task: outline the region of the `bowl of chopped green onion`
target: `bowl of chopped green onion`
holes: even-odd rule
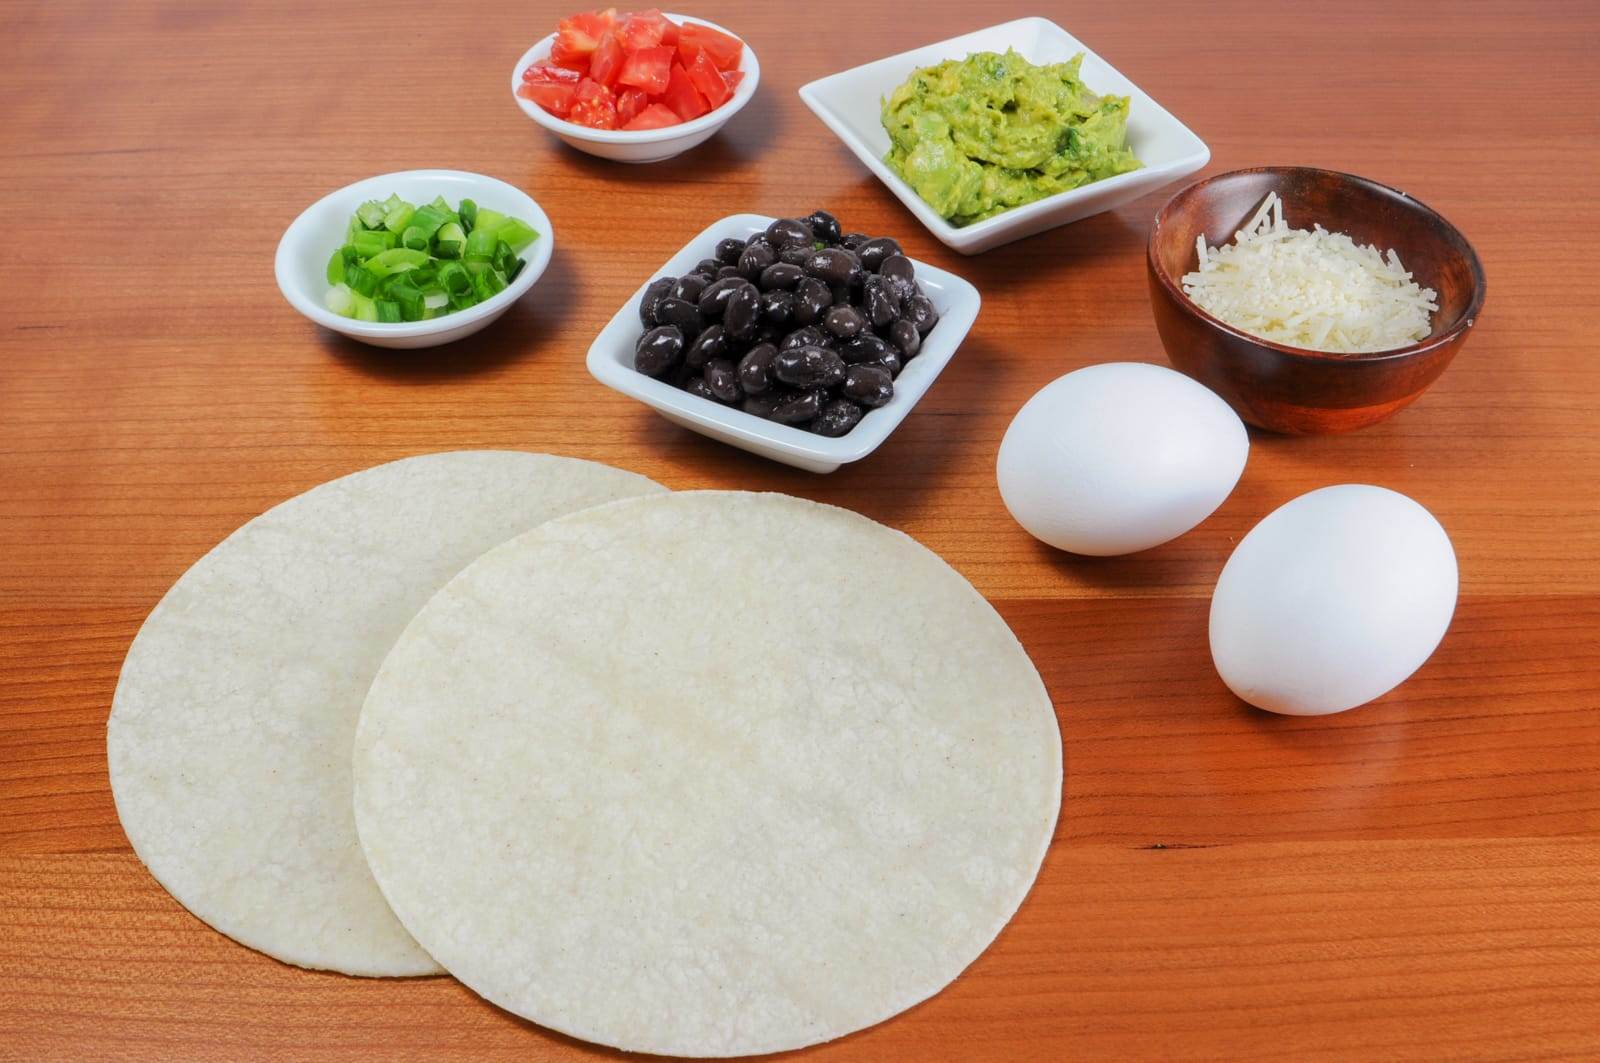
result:
[[[351,184],[320,199],[296,218],[280,239],[274,266],[280,289],[290,304],[313,322],[362,342],[390,348],[426,348],[462,338],[488,326],[530,289],[548,265],[554,246],[549,218],[532,198],[510,184],[476,173],[447,170],[415,170],[382,175]]]

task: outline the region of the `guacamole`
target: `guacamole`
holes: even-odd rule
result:
[[[884,161],[942,216],[959,227],[984,219],[1008,209],[1141,167],[1126,143],[1128,97],[1098,96],[1085,87],[1079,77],[1082,53],[1065,63],[1036,66],[1011,49],[1003,55],[987,51],[917,70],[882,104],[882,123],[893,144]]]

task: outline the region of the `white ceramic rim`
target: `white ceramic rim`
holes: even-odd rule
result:
[[[760,82],[760,65],[749,43],[730,30],[708,20],[664,11],[666,17],[681,24],[687,22],[702,25],[740,39],[743,44],[739,68],[745,75],[731,99],[720,107],[688,122],[653,130],[600,130],[566,121],[551,114],[533,102],[516,94],[522,82],[522,71],[537,61],[547,58],[556,35],[552,33],[535,44],[520,57],[511,74],[511,92],[520,109],[537,123],[554,133],[590,142],[608,144],[646,144],[662,142],[720,126],[730,119],[749,102]]]
[[[327,194],[301,212],[287,228],[278,245],[275,257],[275,275],[283,296],[300,313],[317,324],[347,335],[394,338],[422,337],[456,330],[499,314],[529,290],[547,268],[553,253],[555,236],[549,218],[535,200],[517,187],[491,177],[471,172],[443,169],[418,169],[384,174],[354,182]],[[425,321],[390,323],[361,321],[331,312],[323,303],[304,298],[291,278],[296,251],[290,246],[291,237],[311,223],[311,217],[321,206],[344,197],[378,198],[370,187],[400,179],[426,181],[444,179],[474,183],[521,204],[516,208],[540,235],[525,255],[526,264],[513,282],[492,298],[467,309]],[[340,234],[329,233],[329,255],[339,244]]]
[[[1111,191],[1123,185],[1158,178],[1176,180],[1203,167],[1210,160],[1210,149],[1201,138],[1134,82],[1093,49],[1049,19],[1039,16],[1031,16],[998,24],[880,58],[819,78],[800,87],[798,93],[811,111],[887,185],[933,234],[952,247],[967,246],[994,232],[1007,230],[1076,198],[1086,198],[1093,193]],[[969,37],[1020,26],[1040,24],[1080,45],[1083,51],[1142,93],[1163,120],[1182,130],[1199,144],[1199,151],[1155,167],[1147,166],[1033,201],[964,227],[957,227],[936,213],[916,191],[877,157],[850,129],[834,117],[831,107],[818,96],[818,86],[878,63],[899,59],[912,53],[956,44]]]
[[[982,305],[979,291],[967,280],[924,262],[912,260],[919,281],[930,294],[938,293],[940,321],[929,335],[930,340],[908,364],[931,366],[926,376],[915,375],[912,387],[904,387],[905,371],[896,379],[896,397],[885,407],[867,411],[861,422],[842,437],[826,437],[768,420],[694,396],[662,380],[646,376],[618,359],[619,345],[608,334],[619,331],[627,337],[624,358],[631,353],[634,334],[640,332],[636,306],[652,280],[671,273],[670,264],[698,244],[767,226],[774,217],[746,213],[723,217],[702,230],[649,275],[605,325],[588,351],[586,363],[590,373],[600,382],[651,407],[708,428],[714,428],[752,444],[821,463],[844,464],[866,457],[885,441],[926,394],[963,344]]]

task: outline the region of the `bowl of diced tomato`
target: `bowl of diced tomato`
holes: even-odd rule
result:
[[[560,20],[557,32],[535,44],[520,58],[512,74],[512,89],[518,105],[531,119],[577,150],[617,161],[644,163],[669,159],[709,139],[748,102],[759,84],[760,68],[754,53],[739,37],[709,21],[652,9],[622,14],[610,9],[576,14]]]

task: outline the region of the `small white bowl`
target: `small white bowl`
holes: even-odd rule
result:
[[[941,317],[895,380],[893,398],[885,406],[867,411],[861,421],[846,435],[832,439],[778,423],[694,395],[637,371],[633,364],[635,343],[643,331],[637,308],[647,286],[659,276],[681,276],[702,259],[714,256],[716,242],[729,237],[746,238],[766,229],[775,218],[743,213],[712,223],[645,281],[599,334],[587,353],[587,367],[593,376],[608,387],[643,402],[674,423],[764,457],[813,472],[826,473],[867,456],[883,443],[922,397],[949,362],[976,319],[981,296],[969,281],[913,259],[916,277]]]
[[[299,215],[283,234],[275,256],[275,273],[280,290],[293,307],[315,323],[367,344],[390,348],[420,348],[440,345],[476,333],[497,319],[532,287],[548,266],[553,251],[554,233],[548,217],[533,199],[510,184],[483,175],[453,170],[414,170],[381,175],[351,184],[323,197]],[[387,198],[391,193],[416,204],[442,196],[454,205],[462,198],[472,198],[477,204],[519,218],[533,227],[539,236],[524,252],[525,266],[505,290],[473,307],[424,321],[391,323],[359,321],[327,310],[324,299],[329,288],[325,272],[333,251],[341,246],[350,217],[365,200]]]
[[[627,163],[652,163],[675,157],[710,138],[750,101],[760,81],[760,65],[748,41],[743,44],[739,68],[745,75],[729,101],[705,115],[685,123],[655,130],[628,131],[595,129],[566,121],[551,114],[533,102],[517,95],[523,72],[528,66],[547,60],[556,35],[552,34],[540,41],[521,56],[511,74],[511,91],[517,104],[526,115],[575,149],[600,157]],[[665,16],[681,25],[686,22],[700,24],[733,36],[739,36],[710,21],[669,12]]]
[[[809,83],[798,90],[803,101],[916,216],[941,241],[962,254],[973,254],[1114,208],[1201,169],[1210,160],[1209,148],[1191,131],[1102,58],[1048,19],[1031,16],[879,60]],[[1139,170],[1094,182],[1007,211],[959,229],[944,219],[882,161],[892,145],[881,123],[881,104],[916,69],[982,51],[1004,52],[1010,47],[1035,64],[1066,62],[1079,52],[1085,53],[1081,69],[1084,83],[1096,93],[1131,97],[1127,140],[1144,165]]]

